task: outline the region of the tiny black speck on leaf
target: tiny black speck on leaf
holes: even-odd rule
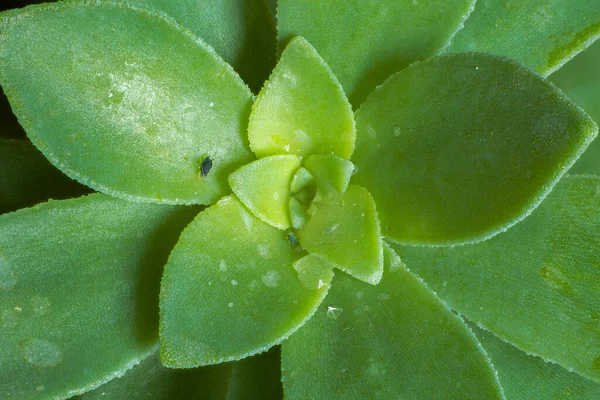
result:
[[[202,160],[200,170],[202,177],[206,177],[210,171],[212,167],[213,163],[211,158],[208,156]]]

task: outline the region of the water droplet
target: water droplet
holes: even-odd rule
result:
[[[45,386],[44,385],[40,385],[36,387],[37,391],[41,391],[40,392],[45,390]]]
[[[214,107],[214,102],[210,102],[212,103],[209,103],[209,107],[212,108]]]
[[[442,284],[443,287],[446,287],[447,285],[447,281],[444,281]]]
[[[2,314],[1,318],[0,319],[2,323],[2,327],[6,328],[8,329],[13,328],[18,324],[18,320],[19,316],[17,312],[13,310],[5,310]]]
[[[294,262],[293,267],[296,271],[301,284],[306,288],[310,290],[320,289],[329,284],[333,277],[333,271],[329,264],[319,257],[314,255],[308,255]]]
[[[259,253],[262,258],[266,259],[270,259],[272,256],[272,255],[268,246],[266,245],[259,244],[257,247]]]
[[[327,315],[330,319],[335,320],[340,316],[343,311],[343,309],[341,308],[330,306],[328,306],[326,311]]]
[[[232,281],[231,279],[231,283],[233,286],[237,286],[238,285],[238,281],[234,279]]]
[[[401,128],[399,127],[395,127],[393,131],[393,134],[395,137],[399,137],[401,134]]]
[[[290,148],[290,145],[288,144],[284,146],[284,150],[287,152],[289,152]]]
[[[23,309],[21,307],[17,306],[14,308],[14,309],[19,312],[21,312]]]
[[[233,302],[229,302],[228,305],[229,308],[233,308],[234,307],[234,303]]]
[[[31,300],[31,306],[34,313],[38,315],[43,315],[47,313],[49,311],[50,307],[50,302],[46,297],[39,295],[35,295]]]
[[[280,274],[277,271],[273,270],[269,270],[266,274],[262,276],[262,280],[263,284],[269,287],[276,287],[278,286],[278,282],[280,278]]]
[[[369,136],[372,140],[376,140],[377,138],[377,134],[375,130],[371,125],[367,125],[367,132]]]
[[[240,208],[240,214],[248,232],[252,232],[253,222],[253,218],[244,208]]]
[[[227,271],[227,266],[225,261],[223,260],[221,260],[219,265],[219,269],[222,273],[223,272]]]
[[[62,352],[59,347],[55,344],[46,340],[40,339],[27,339],[19,343],[24,353],[24,358],[32,364],[38,367],[50,367],[55,366],[62,362],[63,356]]]
[[[274,200],[277,201],[279,200],[280,196],[279,192],[274,192],[272,197],[273,197]]]
[[[5,256],[0,253],[0,289],[6,290],[10,290],[15,286],[17,282],[17,278],[12,268],[9,264]]]

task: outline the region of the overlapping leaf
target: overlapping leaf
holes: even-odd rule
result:
[[[369,398],[398,399],[503,399],[493,368],[476,338],[459,318],[455,315],[416,277],[397,264],[390,268],[389,262],[381,282],[376,286],[368,285],[342,273],[336,274],[329,294],[315,315],[306,325],[282,345],[282,377],[286,399],[320,398],[325,399],[365,399]]]
[[[64,2],[42,5],[3,14],[0,20],[0,81],[16,113],[30,138],[49,160],[67,174],[102,192],[132,200],[185,204],[196,203],[210,204],[229,191],[226,178],[230,172],[253,159],[245,135],[252,94],[234,71],[207,46],[172,22],[156,14],[126,4],[99,1],[79,3]],[[207,155],[213,162],[213,168],[207,176],[200,174],[200,164]]]
[[[596,0],[559,1],[549,0],[478,0],[475,9],[466,22],[464,28],[458,32],[445,52],[449,53],[464,52],[481,52],[504,56],[517,60],[533,69],[544,77],[556,70],[600,36],[600,3]]]
[[[317,289],[304,287],[292,267],[292,263],[303,256],[289,240],[284,232],[265,223],[253,215],[234,197],[227,197],[200,214],[183,233],[166,266],[162,282],[160,304],[161,351],[163,364],[172,367],[190,367],[240,359],[263,351],[280,342],[301,326],[314,312],[326,294],[329,282]]]
[[[599,72],[600,60],[600,41],[597,41],[588,49],[580,54],[563,67],[558,71],[550,76],[551,81],[564,91],[568,96],[580,106],[598,123],[600,120],[600,76]],[[592,173],[600,176],[600,140],[595,140],[569,172],[573,173]]]
[[[523,350],[559,364],[600,383],[600,299],[598,292],[600,285],[600,249],[598,240],[600,233],[600,178],[592,176],[570,176],[560,182],[549,196],[533,214],[510,230],[483,243],[439,249],[395,246],[404,262],[417,273],[455,310]]]
[[[404,68],[413,62],[427,58],[435,54],[455,34],[471,11],[475,0],[396,0],[392,1],[384,0],[279,0],[277,9],[278,31],[280,42],[285,43],[294,36],[299,35],[305,37],[318,51],[339,79],[354,106],[358,106],[374,88],[392,74]]]
[[[0,350],[0,398],[7,400],[29,398],[64,398],[87,391],[124,372],[153,352],[157,344],[159,282],[162,268],[179,233],[193,216],[194,210],[121,201],[98,193],[84,198],[49,202],[0,217],[0,328],[2,335]]]
[[[352,160],[359,169],[352,181],[367,188],[376,201],[384,236],[399,242],[422,244],[452,244],[478,241],[494,235],[519,221],[534,208],[575,161],[597,134],[597,127],[592,120],[549,83],[517,63],[499,57],[481,54],[456,54],[415,64],[392,77],[378,90],[374,91],[357,113],[357,147]]]

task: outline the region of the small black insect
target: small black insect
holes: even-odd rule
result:
[[[208,156],[207,156],[201,161],[200,172],[202,177],[206,177],[210,171],[213,165],[213,163],[212,159]]]
[[[291,232],[289,232],[288,235],[288,239],[293,246],[298,246],[298,241],[294,234]]]

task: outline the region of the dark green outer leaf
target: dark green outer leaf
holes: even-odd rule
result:
[[[314,316],[282,345],[282,377],[286,399],[409,399],[413,400],[450,399],[504,399],[494,370],[478,341],[461,319],[454,314],[416,277],[397,264],[391,273],[389,261],[380,284],[373,286],[359,281],[342,273],[336,273],[330,293]]]
[[[90,190],[67,177],[49,163],[29,141],[0,139],[0,214],[35,205],[50,198],[61,199],[79,196],[90,192]]]
[[[561,181],[543,203],[526,219],[506,232],[482,243],[448,248],[424,248],[404,246],[394,246],[408,267],[424,279],[453,309],[528,353],[535,354],[600,383],[600,278],[600,177],[588,176],[569,176]]]
[[[600,2],[593,0],[478,0],[475,9],[466,22],[464,28],[457,33],[446,50],[445,53],[470,52],[481,52],[505,56],[519,61],[544,76],[551,74],[578,53],[583,50],[600,36]]]
[[[158,294],[161,269],[180,232],[197,211],[191,209],[127,202],[98,194],[77,199],[49,202],[0,217],[0,328],[1,334],[0,359],[0,398],[10,400],[37,398],[64,398],[87,391],[123,373],[153,352],[157,346]]]
[[[424,59],[433,55],[449,40],[460,27],[473,8],[474,0],[330,0],[279,0],[277,9],[278,35],[281,43],[286,43],[291,37],[299,35],[305,37],[317,50],[331,68],[342,84],[352,104],[357,107],[377,85],[383,82],[386,78],[415,61]]]
[[[552,85],[519,64],[501,57],[473,53],[438,57],[412,66],[396,74],[370,96],[357,112],[357,146],[352,160],[359,169],[352,182],[367,187],[376,202],[384,237],[403,243],[442,245],[473,242],[488,238],[508,228],[529,214],[575,161],[597,134],[597,125]]]
[[[598,123],[600,120],[600,41],[596,41],[595,43],[564,66],[561,69],[550,76],[550,80],[560,88],[575,102],[580,106]],[[600,140],[595,140],[577,162],[570,171],[570,173],[592,173],[600,176]]]
[[[596,400],[600,398],[600,384],[584,378],[553,363],[544,362],[541,358],[529,355],[500,340],[492,334],[477,327],[473,324],[469,324],[478,337],[498,372],[498,376],[507,400],[567,399],[572,400]]]
[[[134,4],[146,4],[155,9],[163,11],[172,17],[179,23],[189,29],[214,48],[217,53],[226,61],[231,64],[253,90],[257,94],[275,64],[276,40],[276,31],[274,17],[266,0],[127,0]]]
[[[230,172],[253,159],[246,137],[246,127],[252,100],[250,91],[235,72],[205,44],[169,19],[124,3],[90,1],[83,3],[58,2],[3,13],[0,17],[0,80],[21,123],[34,143],[51,162],[67,174],[102,192],[132,200],[176,204],[210,204],[229,192],[227,177]],[[199,164],[206,156],[212,157],[213,167],[208,176],[201,176]]]
[[[233,371],[229,385],[229,389],[227,395],[227,400],[278,400],[283,398],[283,390],[281,382],[281,352],[280,347],[275,347],[265,353],[238,361],[233,363]]]

